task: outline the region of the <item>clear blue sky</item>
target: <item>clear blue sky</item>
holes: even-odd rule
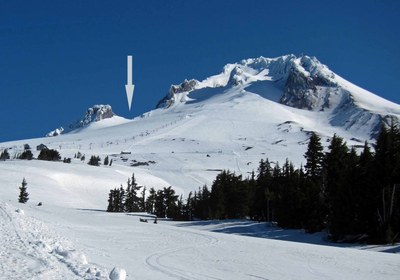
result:
[[[257,56],[274,57],[290,53],[315,56],[339,75],[360,86],[392,101],[400,104],[400,38],[399,34],[400,18],[400,0],[327,1],[264,1],[181,0],[105,1],[95,0],[6,1],[0,0],[0,94],[1,98],[0,141],[39,137],[59,126],[79,118],[87,108],[95,104],[110,104],[118,115],[131,118],[152,109],[167,92],[172,83],[177,84],[188,78],[202,79],[220,71],[225,64]],[[131,113],[128,109],[124,87],[126,80],[126,57],[130,53],[134,58],[133,79],[136,87]]]

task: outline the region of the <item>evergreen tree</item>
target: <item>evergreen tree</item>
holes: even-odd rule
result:
[[[377,182],[377,188],[376,186],[377,197],[376,204],[378,215],[375,228],[376,228],[375,232],[372,234],[376,242],[393,242],[394,239],[399,236],[400,228],[400,186],[398,185],[400,181],[400,134],[398,125],[392,118],[389,128],[387,128],[383,125],[377,140],[376,148],[375,161],[374,160]]]
[[[109,164],[109,158],[107,155],[104,159],[103,165],[106,166],[110,165]]]
[[[146,187],[143,187],[141,192],[141,196],[139,202],[139,211],[143,212],[147,212],[146,203]]]
[[[122,184],[120,188],[116,193],[116,212],[124,212],[126,211],[125,207],[125,203],[126,195],[124,188],[123,189]]]
[[[31,160],[33,159],[33,155],[31,151],[32,150],[25,150],[24,153],[23,151],[19,157],[19,159],[26,160]]]
[[[157,217],[167,218],[166,217],[166,209],[164,199],[164,195],[163,190],[159,190],[156,192],[154,206],[154,211]]]
[[[152,186],[149,191],[149,194],[146,200],[146,208],[149,213],[154,214],[155,214],[155,208],[156,196],[157,194],[154,188]]]
[[[281,176],[278,179],[279,188],[277,189],[276,208],[276,216],[278,224],[279,225],[284,228],[301,228],[302,208],[303,197],[300,191],[299,176],[299,171],[294,169],[293,164],[287,159],[285,163],[282,168]]]
[[[0,156],[0,160],[5,161],[8,159],[10,159],[10,155],[9,154],[8,149],[4,149]]]
[[[211,197],[211,193],[206,184],[202,188],[202,199],[199,206],[199,218],[202,219],[210,219],[211,217],[211,208],[210,203],[211,203],[210,199]]]
[[[133,212],[135,208],[135,195],[133,191],[132,190],[131,185],[131,180],[132,179],[128,178],[126,192],[126,198],[124,203],[125,205],[125,210],[128,212]]]
[[[273,193],[271,189],[272,179],[272,168],[268,159],[267,158],[264,162],[263,158],[260,162],[258,170],[258,174],[256,178],[256,188],[252,204],[251,205],[252,211],[251,209],[253,219],[260,220],[258,221],[265,220],[271,222],[272,214],[272,207]]]
[[[92,155],[88,163],[90,165],[94,166],[98,166],[100,165],[101,159],[99,156],[96,156]]]
[[[377,187],[376,189],[377,183],[375,174],[374,157],[369,146],[367,142],[365,142],[363,150],[359,157],[358,171],[357,178],[357,187],[359,191],[359,204],[357,210],[359,232],[368,234],[370,236],[374,236],[375,228],[377,224],[377,198],[379,194]]]
[[[53,161],[58,161],[62,158],[57,150],[49,149],[42,149],[40,152],[39,157],[38,155],[38,160]]]
[[[224,185],[225,185],[227,180],[226,178],[228,174],[225,170],[218,174],[212,185],[211,190],[211,202],[212,218],[215,219],[222,219],[226,218],[226,212],[225,208],[226,204],[225,200]]]
[[[313,131],[310,137],[307,150],[304,156],[306,160],[306,164],[304,166],[307,177],[313,179],[311,180],[320,181],[322,175],[324,156],[323,149],[320,137]]]
[[[127,185],[126,198],[125,205],[126,211],[131,212],[136,212],[140,211],[139,202],[139,198],[137,194],[141,187],[139,186],[138,185],[135,178],[134,173],[132,173],[132,177],[128,179]]]
[[[18,200],[19,203],[26,203],[29,199],[29,195],[27,191],[27,183],[24,177],[23,180],[21,184],[21,187],[19,187],[20,192]]]
[[[321,140],[316,133],[312,132],[309,142],[307,150],[304,156],[306,160],[305,171],[305,178],[302,179],[302,191],[304,195],[303,209],[302,210],[303,214],[302,221],[304,229],[308,232],[313,233],[322,230],[324,226],[324,220],[326,211],[324,205],[323,167],[324,157],[323,148],[321,142]]]
[[[186,201],[185,209],[186,211],[185,215],[187,218],[187,220],[193,220],[193,216],[195,215],[196,209],[192,206],[194,205],[193,203],[192,192],[189,192],[188,197]]]
[[[210,196],[212,216],[214,218],[220,219],[231,218],[241,218],[245,217],[248,213],[248,194],[246,186],[242,180],[242,175],[237,176],[229,171],[224,171],[217,175],[217,176],[213,183]]]
[[[117,197],[116,192],[117,194],[117,189],[113,189],[115,190],[110,190],[109,194],[108,203],[107,212],[116,212],[118,207],[117,206],[116,204],[118,202],[116,201]]]
[[[178,212],[177,205],[178,195],[176,195],[174,190],[171,185],[168,188],[164,187],[163,192],[164,206],[165,212],[167,217],[170,218],[174,219],[177,216]]]
[[[351,186],[348,185],[346,174],[347,165],[348,149],[343,139],[334,134],[329,147],[329,151],[326,156],[326,178],[327,182],[326,193],[328,211],[328,215],[327,219],[328,227],[331,237],[335,241],[343,237],[349,224],[349,208],[351,208],[351,200],[349,200],[349,190]]]

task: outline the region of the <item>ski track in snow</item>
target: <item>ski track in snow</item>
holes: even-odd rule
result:
[[[108,213],[100,211],[52,207],[46,204],[40,208],[29,205],[21,205],[26,214],[20,211],[11,203],[0,202],[0,279],[90,279],[95,280],[108,279],[105,267],[110,270],[114,265],[127,270],[127,279],[163,279],[196,280],[247,279],[281,280],[302,279],[307,280],[328,279],[398,279],[399,272],[399,255],[363,251],[355,249],[341,248],[236,235],[222,232],[232,232],[233,223],[212,221],[200,223],[175,222],[160,220],[158,224],[139,222],[137,217],[120,213]],[[94,262],[89,265],[83,252],[88,254]],[[62,236],[73,238],[73,244]],[[221,232],[213,232],[212,227],[222,230]],[[74,248],[82,248],[82,253]]]
[[[183,246],[179,248],[169,249],[156,252],[146,257],[145,262],[148,266],[157,271],[161,272],[167,276],[182,280],[195,280],[210,279],[221,280],[221,278],[217,278],[206,274],[200,273],[196,273],[187,269],[188,270],[179,269],[175,266],[170,266],[164,263],[163,263],[162,259],[178,254],[183,251],[190,251],[193,255],[193,251],[197,255],[199,254],[196,248],[200,247],[211,246],[215,246],[219,241],[218,239],[207,234],[191,232],[185,231],[185,235],[195,237],[195,246]]]

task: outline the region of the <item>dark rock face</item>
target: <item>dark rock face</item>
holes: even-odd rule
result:
[[[198,85],[198,81],[194,79],[188,80],[185,79],[180,85],[171,85],[170,89],[168,93],[163,99],[158,102],[156,108],[167,108],[171,106],[175,100],[174,98],[176,93],[177,94],[184,92],[189,92],[195,89],[196,85]]]
[[[73,129],[85,126],[91,123],[92,122],[96,122],[105,119],[113,117],[115,115],[112,110],[112,107],[109,105],[95,105],[92,107],[87,109],[87,111],[85,115],[82,119],[71,125],[68,127]]]
[[[180,85],[171,85],[170,91],[168,91],[172,94],[173,94],[192,91],[198,83],[198,81],[194,79],[188,80],[185,79]]]
[[[330,107],[329,100],[330,92],[335,90],[337,88],[337,84],[330,79],[330,77],[323,74],[317,69],[318,64],[316,63],[316,59],[302,56],[300,65],[293,64],[289,71],[287,79],[285,84],[284,93],[280,101],[282,104],[301,109],[314,110],[312,111],[323,110]],[[322,91],[321,88],[325,88]]]

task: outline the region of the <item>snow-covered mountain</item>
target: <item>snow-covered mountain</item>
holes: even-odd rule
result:
[[[318,61],[316,57],[287,55],[272,59],[261,57],[254,59],[243,60],[239,63],[229,64],[224,67],[223,72],[200,82],[196,80],[185,80],[181,85],[172,85],[166,97],[159,102],[157,108],[168,108],[177,102],[186,103],[198,99],[198,92],[206,88],[220,88],[221,93],[230,89],[235,88],[258,94],[272,101],[295,108],[312,111],[327,111],[326,117],[330,125],[342,128],[358,134],[358,130],[369,131],[369,135],[373,140],[376,136],[383,121],[387,123],[391,117],[398,118],[400,110],[398,105],[383,99],[350,83],[332,72],[329,68]],[[200,98],[207,98],[207,96],[200,96]]]
[[[226,65],[221,73],[200,81],[192,79],[171,87],[167,95],[158,103],[157,108],[132,120],[128,120],[115,116],[109,106],[90,108],[83,119],[76,123],[79,128],[60,136],[4,143],[0,143],[0,148],[10,148],[11,155],[20,153],[26,143],[33,147],[42,144],[59,150],[62,157],[73,157],[78,152],[89,155],[110,156],[120,175],[122,167],[136,172],[140,184],[157,187],[173,186],[181,193],[187,193],[205,184],[210,185],[220,170],[229,169],[245,176],[257,168],[260,160],[267,158],[274,163],[282,163],[288,158],[297,166],[303,163],[310,131],[319,133],[325,147],[329,145],[329,140],[335,133],[345,139],[349,146],[361,147],[365,141],[373,142],[381,123],[391,118],[400,119],[400,106],[356,86],[334,73],[313,57],[288,55],[275,58],[257,58]],[[124,170],[124,176],[131,172]]]

